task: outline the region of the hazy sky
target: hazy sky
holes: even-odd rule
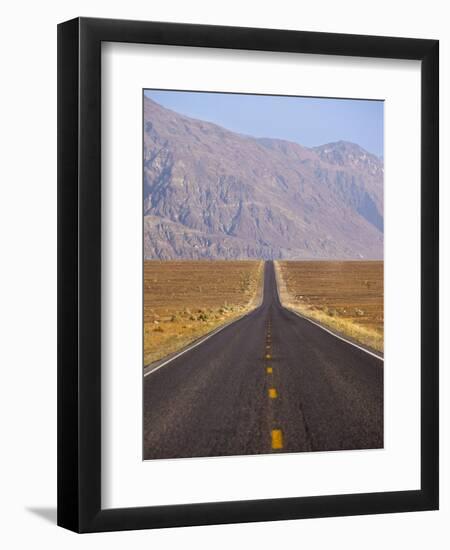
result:
[[[368,151],[379,156],[383,156],[383,101],[378,101],[272,96],[214,93],[158,91],[148,90],[144,93],[162,105],[173,110],[191,117],[213,122],[233,131],[257,137],[279,138],[296,142],[309,147],[335,141],[344,140],[357,143]]]

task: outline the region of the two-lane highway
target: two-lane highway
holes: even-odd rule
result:
[[[275,452],[292,452],[374,448],[383,448],[383,361],[344,341],[282,307],[278,297],[273,262],[265,262],[263,302],[257,309],[148,375],[144,379],[144,459],[255,454]]]

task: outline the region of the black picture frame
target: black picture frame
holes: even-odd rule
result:
[[[78,18],[58,25],[58,525],[77,532],[90,532],[246,522],[431,510],[438,509],[439,478],[438,417],[438,254],[439,102],[439,42],[435,40],[383,37],[151,22]],[[101,510],[101,75],[101,45],[103,41],[367,57],[421,60],[421,486],[420,490],[162,506]]]

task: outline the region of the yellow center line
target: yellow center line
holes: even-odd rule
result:
[[[275,388],[269,388],[269,396],[272,400],[273,399],[277,398],[277,392]]]
[[[272,441],[272,449],[276,450],[277,449],[282,449],[283,447],[283,438],[282,431],[279,429],[275,429],[271,431]]]
[[[271,432],[271,444],[273,450],[278,450],[283,449],[283,435],[281,429],[272,429]],[[266,336],[266,352],[265,359],[268,360],[272,359],[271,348],[271,342],[272,338],[271,333],[271,321],[269,321],[267,325]],[[277,389],[272,387],[268,389],[268,395],[270,399],[276,399],[278,396]],[[273,374],[273,368],[266,365],[266,372],[269,376]]]

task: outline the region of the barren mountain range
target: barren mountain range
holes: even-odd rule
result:
[[[279,139],[261,139],[235,133],[214,124],[191,118],[167,109],[146,97],[144,101],[144,256],[149,259],[383,259],[383,162],[357,145],[342,141],[312,148]]]

